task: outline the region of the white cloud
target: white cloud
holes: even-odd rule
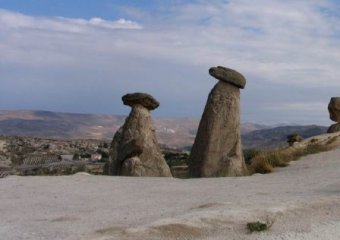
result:
[[[59,17],[57,18],[63,22],[66,22],[72,24],[83,26],[88,26],[104,28],[111,29],[131,29],[138,30],[143,28],[141,25],[135,22],[121,18],[121,19],[114,21],[109,21],[98,17],[94,17],[88,20],[82,19],[75,19]]]
[[[310,102],[323,103],[340,89],[340,18],[335,14],[339,8],[332,0],[325,1],[307,0],[294,1],[266,0],[244,0],[214,1],[202,0],[189,4],[175,4],[162,9],[162,14],[133,9],[125,8],[126,18],[138,19],[143,24],[123,19],[108,21],[96,16],[88,20],[58,17],[34,17],[0,9],[0,66],[8,66],[32,73],[30,79],[43,74],[45,81],[57,81],[51,77],[46,77],[51,69],[66,72],[72,80],[57,79],[64,82],[82,81],[95,71],[104,84],[113,84],[117,95],[131,88],[158,93],[164,102],[163,106],[172,106],[169,101],[175,92],[177,100],[188,105],[182,104],[183,109],[191,109],[194,101],[203,104],[211,82],[203,82],[208,77],[207,70],[210,66],[221,65],[234,68],[242,72],[249,79],[245,92],[247,101],[258,101],[258,109],[264,109],[268,115],[267,102],[287,112],[295,108],[297,114],[303,113],[315,107],[320,114],[324,114],[323,104],[311,107]],[[307,88],[312,90],[309,94],[291,96],[290,102],[298,102],[303,105],[284,105],[282,100],[273,96],[289,95]],[[272,91],[270,99],[259,101],[263,92]],[[279,89],[271,90],[274,85],[288,86],[283,94]],[[196,115],[199,116],[201,107],[195,107]],[[254,82],[262,87],[256,89]],[[318,94],[318,89],[323,92],[322,96]],[[176,111],[175,107],[167,111]],[[249,110],[243,109],[246,115]],[[12,72],[12,80],[16,78]],[[246,102],[245,107],[252,103]]]
[[[156,28],[158,32],[143,32],[138,39],[138,46],[144,46],[137,53],[144,51],[144,55],[151,51],[157,51],[158,56],[189,64],[202,66],[220,64],[236,68],[250,76],[257,76],[268,82],[285,83],[300,86],[307,84],[317,84],[321,78],[327,79],[324,84],[335,86],[340,86],[340,82],[337,77],[340,73],[340,47],[339,43],[340,29],[340,19],[336,16],[330,16],[328,12],[338,8],[330,1],[313,1],[307,0],[295,1],[261,0],[255,2],[248,0],[232,0],[228,1],[201,1],[183,6],[174,5],[171,9],[171,16],[162,20],[163,27],[158,26],[159,21],[154,19],[148,23]],[[130,43],[129,49],[134,49],[134,44]]]
[[[2,24],[2,28],[21,30],[27,29],[30,30],[35,30],[58,31],[67,32],[80,33],[88,31],[90,27],[100,28],[107,29],[142,29],[141,25],[135,22],[129,20],[121,19],[114,21],[105,20],[101,18],[97,17],[92,18],[88,20],[84,19],[76,18],[54,17],[34,17],[8,11],[0,9],[0,23]]]

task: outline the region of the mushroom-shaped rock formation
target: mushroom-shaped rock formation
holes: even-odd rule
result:
[[[332,97],[328,106],[330,117],[331,120],[337,122],[337,123],[330,126],[327,132],[328,133],[332,133],[339,132],[340,130],[340,97]]]
[[[190,173],[192,177],[215,177],[242,176],[246,174],[247,170],[242,151],[240,132],[240,88],[245,88],[246,80],[241,74],[234,70],[222,67],[214,67],[209,70],[210,75],[220,80],[214,87],[210,93],[200,122],[196,138],[190,156]]]
[[[132,109],[124,124],[116,133],[111,144],[110,155],[111,158],[108,164],[108,173],[111,175],[134,176],[171,177],[171,172],[160,150],[156,137],[151,116],[149,111],[157,108],[160,104],[151,95],[143,93],[135,93],[131,94],[127,94],[122,97],[122,100],[125,105],[129,105]]]
[[[330,116],[330,119],[335,122],[340,122],[340,97],[332,97],[330,100],[328,107],[329,112]]]

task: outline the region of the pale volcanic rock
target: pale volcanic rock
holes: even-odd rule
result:
[[[239,88],[243,88],[246,82],[245,78],[239,73],[234,70],[222,67],[212,68],[208,71],[212,76],[220,80],[211,91],[208,97],[204,112],[199,125],[198,132],[192,150],[190,158],[191,162],[190,169],[190,173],[192,177],[214,177],[241,176],[245,175],[247,171],[242,151],[240,132],[240,92]]]
[[[259,174],[243,178],[176,179],[172,178],[140,178],[74,175],[68,176],[46,176],[28,177],[10,176],[0,180],[0,205],[1,213],[0,224],[1,240],[35,240],[39,239],[58,240],[62,239],[73,240],[175,240],[225,240],[229,239],[254,240],[340,240],[340,200],[339,193],[340,149],[332,151],[306,156],[284,168],[277,168],[273,174]],[[269,230],[250,234],[246,223],[257,221],[272,224]],[[329,134],[324,135],[326,143]]]
[[[132,107],[132,109],[124,124],[116,133],[111,144],[111,148],[110,152],[111,158],[108,168],[109,175],[138,176],[171,177],[171,173],[168,165],[163,157],[156,137],[152,119],[149,111],[158,107],[159,103],[151,95],[140,93],[136,93],[134,94],[128,94],[122,97],[124,104]]]

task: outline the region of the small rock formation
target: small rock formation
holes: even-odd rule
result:
[[[295,143],[300,142],[303,140],[302,136],[301,136],[298,134],[291,134],[287,136],[287,141],[289,145],[290,146],[294,146]]]
[[[241,74],[234,70],[220,66],[210,68],[209,74],[219,80],[210,93],[199,126],[197,135],[191,152],[190,161],[190,175],[193,177],[215,177],[242,176],[246,174],[247,170],[242,151],[240,132],[240,88],[245,88],[246,80]]]
[[[332,125],[328,128],[327,133],[332,133],[339,132],[340,130],[340,123],[337,123]]]
[[[110,155],[111,158],[108,164],[108,172],[110,175],[135,176],[171,177],[171,173],[168,165],[163,157],[158,144],[152,122],[150,111],[155,109],[159,106],[159,102],[150,95],[142,93],[125,94],[122,98],[124,105],[131,106],[132,109],[124,124],[116,133],[111,144]]]
[[[328,106],[329,113],[330,115],[330,119],[335,122],[337,122],[337,123],[330,126],[327,132],[328,133],[332,133],[339,132],[340,130],[340,97],[332,97]]]
[[[332,97],[328,106],[328,108],[330,115],[330,119],[334,121],[335,122],[340,122],[340,97]]]

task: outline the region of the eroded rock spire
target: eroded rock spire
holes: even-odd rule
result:
[[[242,151],[240,132],[240,88],[245,88],[246,80],[243,75],[234,70],[220,66],[210,68],[209,74],[219,80],[210,93],[201,119],[195,141],[192,149],[190,158],[191,162],[190,167],[190,173],[192,177],[214,177],[241,176],[245,175],[247,171]]]

